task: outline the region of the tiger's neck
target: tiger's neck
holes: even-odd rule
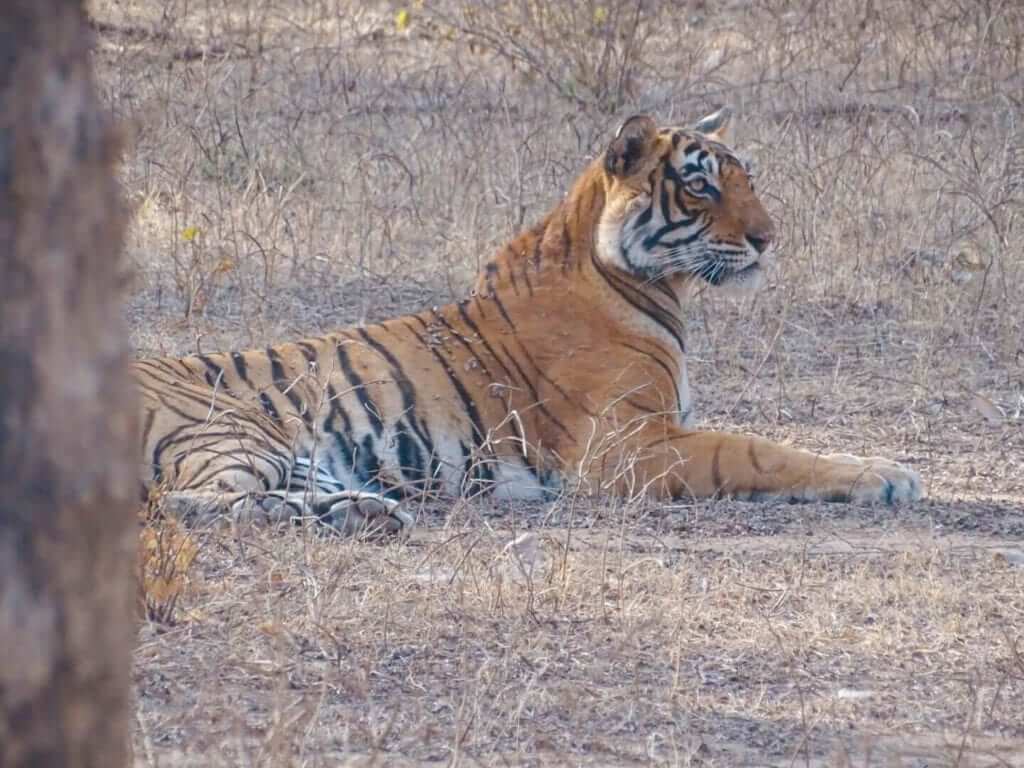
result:
[[[600,164],[595,161],[581,176],[568,194],[540,223],[516,236],[485,264],[476,281],[474,293],[480,299],[499,302],[503,313],[536,313],[539,303],[549,300],[561,304],[586,303],[585,310],[590,313],[602,307],[623,324],[639,329],[652,327],[657,334],[670,336],[682,352],[683,346],[683,329],[680,315],[685,289],[682,279],[652,281],[626,271],[601,259],[597,249],[597,233],[606,198],[606,178]]]
[[[562,200],[536,225],[520,233],[505,245],[481,268],[475,287],[476,293],[485,296],[531,288],[539,282],[544,284],[559,283],[561,278],[582,270],[590,261],[595,249],[596,225],[605,201],[605,191],[603,175],[599,167],[592,165],[580,178],[566,197]]]

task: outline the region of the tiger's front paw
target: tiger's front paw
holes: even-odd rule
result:
[[[919,475],[909,467],[881,457],[859,457],[846,454],[837,454],[824,457],[836,465],[838,478],[836,491],[841,499],[863,504],[882,503],[889,505],[915,501],[923,497],[923,485]]]
[[[356,536],[377,539],[406,535],[414,525],[414,517],[401,508],[399,502],[381,495],[373,493],[350,491],[344,491],[330,496],[327,505],[322,502],[317,506],[326,507],[326,512],[319,514],[320,522],[338,534],[345,536]]]

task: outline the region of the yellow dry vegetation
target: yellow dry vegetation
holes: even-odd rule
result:
[[[198,553],[198,547],[194,538],[178,521],[168,519],[146,520],[140,532],[139,547],[139,613],[149,620],[161,623],[172,623],[178,601],[189,586],[189,574]]]

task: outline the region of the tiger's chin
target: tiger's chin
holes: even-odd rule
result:
[[[723,275],[718,283],[712,287],[726,295],[741,296],[750,294],[760,289],[765,284],[767,270],[765,265],[758,261],[736,271],[731,271]]]
[[[759,260],[739,269],[719,272],[713,281],[707,279],[702,275],[690,275],[688,282],[688,295],[693,296],[705,290],[709,290],[717,294],[735,297],[742,297],[750,295],[760,289],[766,283],[768,267],[763,260]]]

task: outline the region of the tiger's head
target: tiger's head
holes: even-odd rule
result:
[[[603,155],[606,197],[598,228],[597,245],[599,258],[641,279],[652,281],[673,278],[752,291],[762,284],[774,234],[774,224],[755,193],[750,166],[724,143],[732,110],[724,108],[696,123],[692,128],[677,127],[661,128],[649,116],[634,116],[625,121]]]

